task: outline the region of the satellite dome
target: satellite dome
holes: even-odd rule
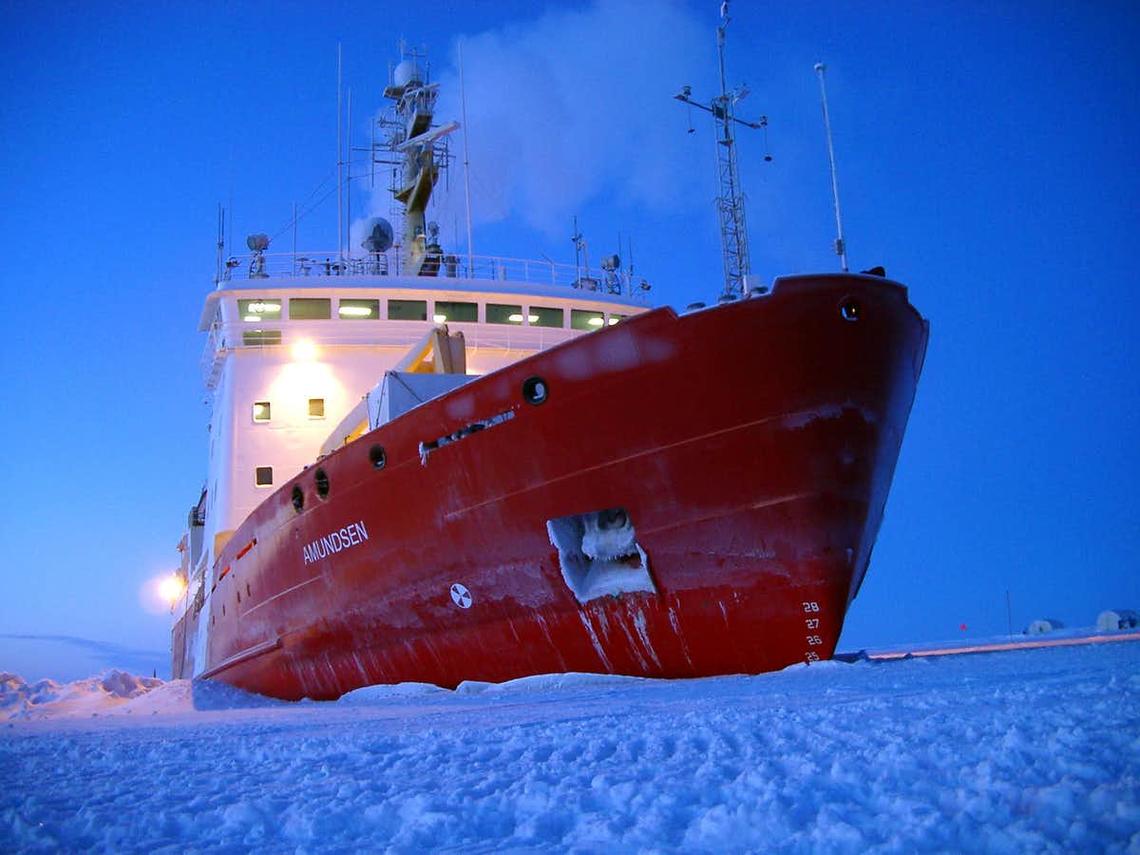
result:
[[[368,221],[366,234],[361,243],[362,248],[371,253],[383,253],[392,246],[394,241],[394,231],[392,226],[385,218],[377,217]]]
[[[411,59],[405,59],[396,66],[393,73],[393,82],[396,87],[403,88],[413,85],[419,85],[423,83],[423,74],[417,63]]]
[[[247,246],[251,251],[258,252],[263,251],[268,248],[270,241],[269,237],[265,234],[261,233],[247,235]]]

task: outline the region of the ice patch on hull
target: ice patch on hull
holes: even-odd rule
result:
[[[547,526],[550,541],[558,551],[559,563],[564,581],[581,604],[597,598],[638,591],[656,593],[656,588],[649,574],[647,554],[636,541],[636,533],[628,514],[623,508],[613,508],[600,511],[568,516],[548,521]]]

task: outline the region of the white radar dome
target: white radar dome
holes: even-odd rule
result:
[[[403,88],[413,84],[419,85],[423,83],[423,75],[420,68],[414,60],[410,59],[405,59],[396,66],[393,73],[393,82],[396,87]]]

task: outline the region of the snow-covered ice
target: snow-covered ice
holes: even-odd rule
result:
[[[282,704],[211,684],[165,683],[119,675],[72,685],[28,687],[9,675],[0,675],[0,849],[7,851],[235,851],[516,850],[632,851],[636,850],[842,852],[938,850],[1000,852],[1099,851],[1140,853],[1140,643],[872,663],[825,663],[759,676],[669,682],[572,674],[531,678],[497,686],[466,684],[456,693],[416,684],[360,690],[335,703]]]

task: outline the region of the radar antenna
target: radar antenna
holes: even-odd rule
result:
[[[719,192],[716,202],[720,228],[724,277],[724,289],[720,299],[724,301],[739,299],[748,293],[748,282],[751,272],[745,211],[745,199],[738,172],[735,139],[735,125],[766,130],[768,121],[766,116],[762,116],[754,123],[737,118],[735,114],[736,105],[746,97],[749,91],[744,85],[728,91],[726,80],[725,47],[727,26],[730,20],[728,13],[728,1],[723,0],[720,11],[722,22],[717,28],[717,38],[721,92],[705,105],[693,99],[691,87],[686,85],[674,96],[676,100],[709,113],[713,116],[716,127],[716,150]],[[764,161],[771,161],[771,155],[766,153]]]

